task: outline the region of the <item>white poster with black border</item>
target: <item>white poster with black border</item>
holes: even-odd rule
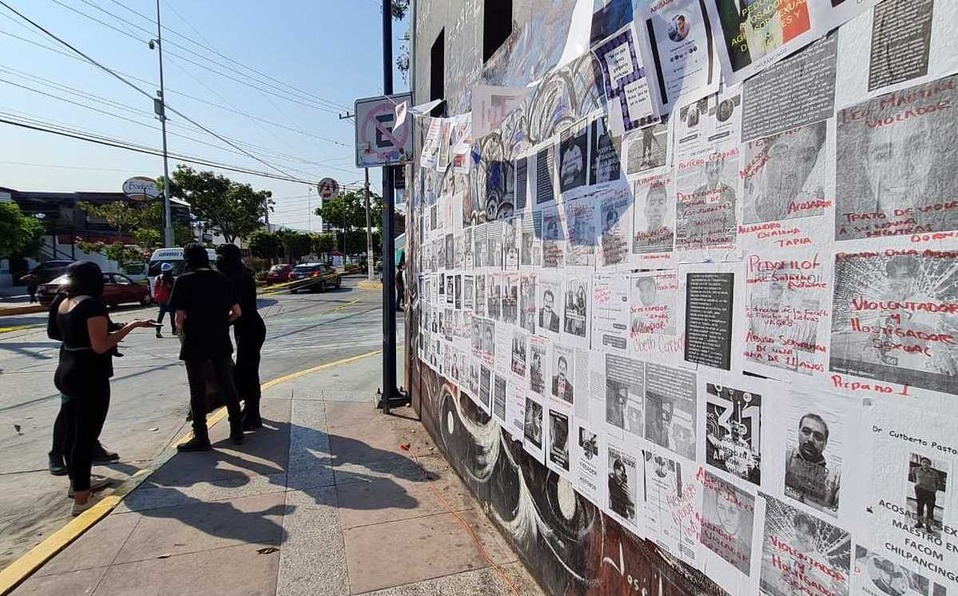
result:
[[[629,444],[610,439],[607,443],[607,484],[606,499],[603,510],[626,529],[643,539],[645,535],[640,499],[644,492],[644,470],[641,458],[641,450]]]

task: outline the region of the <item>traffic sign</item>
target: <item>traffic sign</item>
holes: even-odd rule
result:
[[[317,188],[320,197],[324,199],[328,199],[338,194],[339,190],[338,182],[332,178],[326,177],[319,181]]]
[[[411,102],[411,93],[406,93],[355,100],[356,165],[360,168],[390,165],[401,165],[412,158],[412,126],[406,125],[393,130],[396,117],[396,105],[407,101]]]

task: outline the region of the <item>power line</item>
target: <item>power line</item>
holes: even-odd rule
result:
[[[313,95],[309,94],[303,96],[272,86],[274,90],[253,85],[237,78],[183,56],[166,48],[167,53],[211,72],[262,92],[308,107],[329,113],[337,113],[336,105],[324,100],[327,105],[315,100]],[[142,43],[142,39],[131,33],[66,4],[59,0],[51,0],[56,4],[125,36]],[[242,72],[230,66],[213,60],[175,42],[167,42],[168,44],[178,48],[210,63],[233,72],[261,85],[271,85]],[[153,33],[128,20],[107,11],[101,7],[86,0],[80,0],[86,4],[146,34],[152,38]],[[285,93],[293,97],[281,96],[280,92]]]
[[[145,96],[153,100],[153,96],[141,89],[119,74],[95,60],[64,40],[10,6],[5,0],[0,0],[0,4],[36,28],[76,53],[128,86]],[[200,124],[176,109],[166,105],[166,108],[200,128],[205,132],[240,151],[256,161],[276,171],[285,176],[292,178],[290,174],[238,146],[206,127]]]
[[[158,149],[136,145],[125,141],[103,137],[99,138],[88,134],[56,129],[48,126],[42,126],[9,119],[5,114],[0,114],[0,123],[6,124],[26,129],[53,134],[87,142],[149,155],[162,156],[162,151]],[[291,176],[283,176],[222,163],[206,159],[173,153],[169,153],[170,157],[183,162],[261,177],[297,183],[312,185],[313,182],[296,178]]]
[[[256,121],[312,138],[335,144],[339,146],[348,146],[335,140],[308,132],[299,128],[292,127],[259,117],[237,109],[224,106],[200,97],[181,91],[167,87],[166,91],[204,104],[221,110],[234,113]],[[0,34],[6,35],[10,37],[85,64],[90,63],[76,55],[0,29]],[[115,71],[130,79],[156,87],[156,83],[122,71]],[[12,20],[10,16],[0,11],[0,15]],[[192,74],[184,70],[190,77],[195,79]],[[177,67],[182,69],[182,67],[171,60]],[[18,25],[23,24],[14,20]]]

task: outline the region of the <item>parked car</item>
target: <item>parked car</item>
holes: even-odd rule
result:
[[[128,303],[138,303],[145,306],[150,304],[152,300],[148,287],[134,282],[127,276],[119,273],[104,273],[104,290],[103,299],[107,306],[115,306]],[[67,275],[62,275],[38,287],[37,297],[41,305],[49,306],[56,295],[68,281]]]
[[[291,290],[291,293],[296,293],[298,289],[303,289],[324,291],[329,287],[341,288],[341,274],[328,265],[323,263],[309,263],[295,266],[289,276],[289,281],[295,281],[312,279],[314,283],[308,283],[304,280],[302,286]]]
[[[65,274],[68,266],[75,261],[67,259],[56,259],[44,262],[35,267],[30,273],[37,278],[38,283],[43,284],[47,283]]]
[[[290,275],[293,269],[292,265],[288,264],[279,264],[273,266],[269,271],[266,277],[266,284],[269,285],[279,283],[284,283],[289,281]]]

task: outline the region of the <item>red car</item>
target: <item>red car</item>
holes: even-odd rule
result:
[[[134,282],[123,274],[115,273],[104,273],[104,292],[103,299],[107,306],[115,306],[128,303],[138,303],[145,306],[151,303],[151,295],[148,287]],[[60,289],[67,281],[67,276],[63,275],[45,284],[40,285],[37,292],[37,297],[41,305],[49,306]]]
[[[266,284],[269,285],[280,283],[284,283],[289,280],[289,276],[293,268],[290,264],[279,264],[272,267],[269,271],[266,278]]]

